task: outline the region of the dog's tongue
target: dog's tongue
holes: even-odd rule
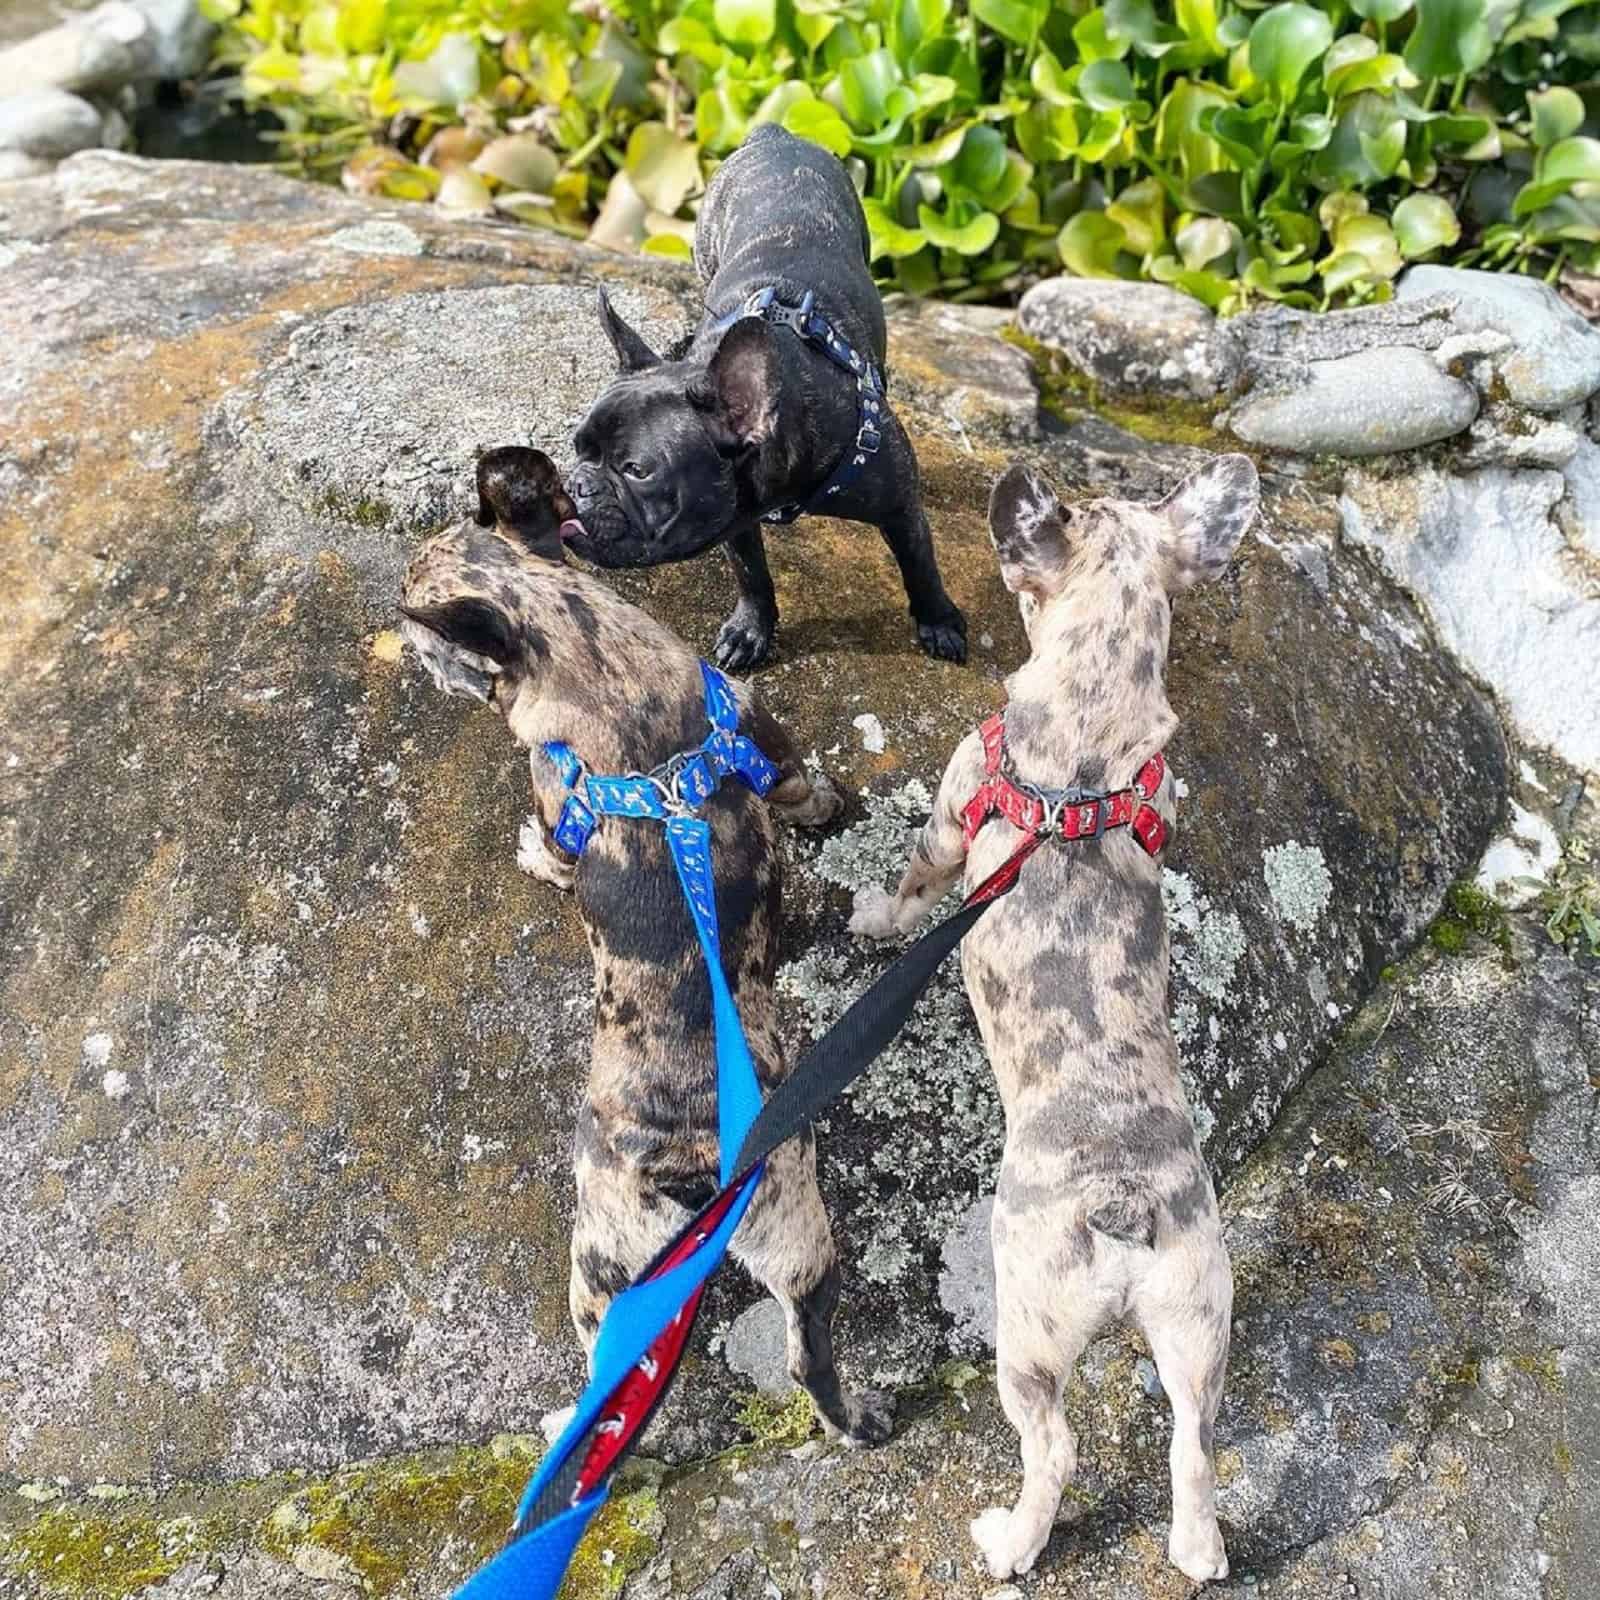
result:
[[[569,518],[561,523],[559,530],[559,536],[564,543],[580,537],[586,537],[586,530],[581,521],[576,518]]]

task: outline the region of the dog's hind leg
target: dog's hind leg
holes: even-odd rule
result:
[[[841,1385],[834,1358],[832,1322],[839,1296],[840,1272],[830,1226],[816,1181],[814,1142],[807,1136],[789,1141],[770,1156],[767,1171],[731,1248],[782,1307],[786,1317],[788,1369],[792,1378],[809,1393],[826,1432],[858,1447],[883,1443],[892,1431],[893,1397],[877,1391],[847,1392]]]
[[[1000,1177],[991,1228],[996,1275],[998,1389],[1003,1408],[1020,1435],[1024,1474],[1022,1488],[1014,1508],[992,1507],[971,1522],[971,1533],[996,1578],[1030,1571],[1049,1538],[1065,1487],[1077,1469],[1077,1440],[1062,1410],[1063,1389],[1085,1347],[1117,1310],[1121,1286],[1095,1271],[1095,1245],[1076,1210],[1031,1203],[1018,1207],[1005,1198],[1017,1188],[1009,1147]]]
[[[612,1300],[635,1279],[688,1220],[691,1213],[631,1169],[590,1159],[580,1152],[577,1174],[577,1205],[570,1247],[569,1312],[587,1357],[591,1357],[599,1326]],[[581,1112],[579,1138],[585,1137]]]
[[[1204,1270],[1200,1292],[1177,1305],[1165,1296],[1153,1307],[1134,1306],[1173,1411],[1174,1429],[1170,1453],[1173,1511],[1168,1553],[1173,1563],[1196,1583],[1225,1578],[1230,1570],[1215,1508],[1214,1422],[1221,1399],[1228,1352],[1231,1311],[1231,1275],[1219,1240],[1215,1260]]]
[[[1063,1278],[1051,1270],[1053,1263],[1041,1263],[1036,1250],[1006,1246],[1008,1220],[997,1203],[993,1232],[997,1275],[997,1383],[1002,1406],[1020,1437],[1024,1472],[1022,1489],[1013,1508],[991,1507],[973,1520],[970,1531],[995,1578],[1030,1572],[1048,1540],[1065,1488],[1077,1469],[1077,1439],[1063,1412],[1064,1386],[1085,1346],[1104,1320],[1104,1308],[1080,1269]],[[1040,1219],[1029,1216],[1028,1223],[1036,1229]]]
[[[741,671],[761,665],[770,653],[777,627],[778,609],[773,583],[767,563],[759,522],[752,522],[732,533],[724,547],[739,589],[739,599],[733,612],[721,626],[712,654],[717,665],[729,671]]]

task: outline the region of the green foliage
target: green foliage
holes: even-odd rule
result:
[[[1600,877],[1593,864],[1591,850],[1584,840],[1575,836],[1566,843],[1561,859],[1541,889],[1540,908],[1546,915],[1545,928],[1551,939],[1574,953],[1585,949],[1590,956],[1600,956]]]
[[[757,1393],[744,1397],[734,1419],[761,1445],[797,1446],[810,1437],[816,1426],[815,1412],[809,1395],[797,1387],[786,1399],[779,1401]]]
[[[705,178],[757,123],[777,122],[846,158],[864,198],[875,266],[886,282],[911,291],[996,299],[1056,270],[1173,283],[1224,313],[1263,299],[1314,307],[1384,298],[1405,262],[1431,257],[1527,271],[1600,266],[1600,140],[1583,133],[1600,57],[1600,7],[1567,0],[1337,0],[1321,5],[1228,0],[810,0],[447,0],[205,0],[223,23],[219,60],[238,72],[241,97],[278,114],[292,159],[355,188],[470,210],[496,210],[615,245],[684,253]]]
[[[1434,947],[1446,955],[1457,955],[1466,950],[1472,935],[1492,942],[1506,956],[1510,951],[1510,935],[1503,909],[1494,898],[1467,880],[1452,886],[1446,895],[1446,907],[1430,927],[1428,936]]]

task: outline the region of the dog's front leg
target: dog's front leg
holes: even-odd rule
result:
[[[740,592],[735,609],[721,627],[712,653],[717,664],[728,671],[743,671],[763,664],[770,652],[776,632],[778,611],[774,588],[767,563],[759,522],[753,521],[730,536],[724,548]]]
[[[967,654],[965,617],[944,588],[935,557],[931,530],[922,502],[919,472],[913,450],[897,420],[891,414],[886,431],[893,483],[892,492],[883,507],[880,529],[900,571],[922,650],[931,657],[963,663]]]
[[[967,854],[960,810],[967,795],[968,774],[975,765],[981,772],[981,746],[973,733],[959,746],[943,778],[930,819],[917,838],[910,861],[894,894],[889,894],[873,884],[855,892],[850,931],[859,936],[882,939],[910,932],[933,908],[963,872]]]
[[[556,846],[550,825],[544,819],[551,807],[547,806],[541,780],[548,779],[549,765],[538,750],[529,753],[534,807],[519,830],[516,862],[522,870],[564,892],[570,892],[574,888],[577,858]],[[564,801],[564,792],[553,801],[556,814]]]

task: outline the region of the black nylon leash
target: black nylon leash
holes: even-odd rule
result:
[[[748,1132],[736,1158],[736,1180],[786,1140],[798,1134],[867,1069],[900,1032],[939,966],[989,907],[1015,885],[1021,867],[1041,841],[1041,835],[1030,835],[1019,849],[965,899],[961,908],[908,946],[805,1053],[792,1073],[773,1090]]]

